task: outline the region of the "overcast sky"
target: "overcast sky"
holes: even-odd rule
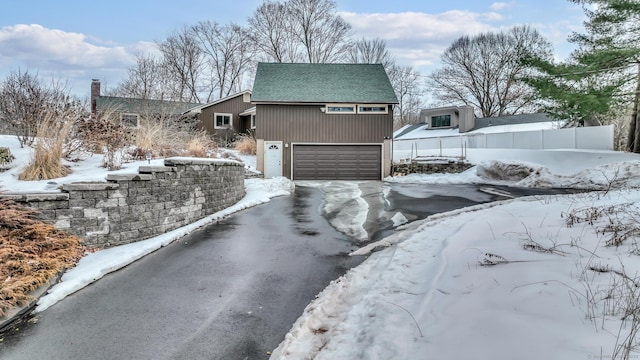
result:
[[[116,86],[126,74],[127,69],[132,65],[136,54],[146,54],[153,50],[156,41],[161,41],[174,30],[206,20],[222,23],[234,22],[243,25],[263,0],[126,0],[96,1],[58,0],[3,0],[0,4],[0,81],[13,71],[37,72],[41,79],[59,78],[68,81],[73,94],[83,97],[88,96],[91,78],[99,78],[106,87]],[[571,31],[582,31],[583,11],[579,6],[565,0],[519,0],[504,2],[485,0],[454,0],[444,1],[422,0],[337,0],[339,14],[352,25],[352,33],[355,38],[382,38],[400,65],[410,65],[426,75],[438,66],[439,57],[452,41],[463,35],[503,29],[516,25],[528,24],[535,28],[553,44],[558,59],[565,59],[573,48],[566,40]]]

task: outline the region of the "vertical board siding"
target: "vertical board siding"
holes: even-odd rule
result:
[[[233,130],[236,132],[243,132],[247,129],[244,123],[244,119],[240,118],[239,114],[252,107],[252,104],[244,102],[242,94],[223,102],[204,108],[199,116],[203,128],[211,134],[215,134],[216,131],[214,121],[214,113],[229,113],[233,114]]]
[[[393,127],[393,114],[347,114],[343,115],[333,114],[326,114],[320,111],[321,105],[258,105],[256,113],[259,127],[256,137],[269,141],[328,143],[382,143],[385,137],[392,137]]]
[[[264,105],[258,104],[256,108],[256,121],[258,125],[256,131],[256,138],[268,141],[282,141],[286,144],[299,143],[322,144],[382,144],[385,137],[391,137],[393,133],[393,115],[391,109],[388,114],[326,114],[320,110],[325,104],[309,105]],[[283,153],[283,165],[284,175],[291,178],[291,145]]]

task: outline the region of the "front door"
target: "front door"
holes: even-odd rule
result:
[[[265,158],[265,169],[264,178],[271,178],[275,177],[282,176],[282,141],[264,141],[265,152],[264,150]]]

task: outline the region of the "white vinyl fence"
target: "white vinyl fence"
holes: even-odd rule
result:
[[[418,155],[418,151],[423,152],[429,150],[429,154],[434,154],[432,150],[441,151],[445,149],[450,150],[460,149],[460,154],[464,154],[465,149],[524,149],[537,150],[560,149],[613,150],[614,125],[579,127],[560,129],[528,131],[519,132],[476,134],[463,134],[455,136],[427,138],[394,140],[393,144],[394,160],[412,158]]]

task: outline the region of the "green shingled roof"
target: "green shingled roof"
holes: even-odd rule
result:
[[[284,63],[259,63],[256,74],[252,94],[252,103],[293,103],[297,102],[308,103],[373,103],[396,104],[398,101],[384,68],[381,64],[314,64],[306,63],[302,64]]]
[[[157,114],[178,115],[193,107],[197,106],[202,104],[167,101],[143,99],[103,96],[96,98],[97,111],[104,111],[109,110],[118,112],[142,114]]]

